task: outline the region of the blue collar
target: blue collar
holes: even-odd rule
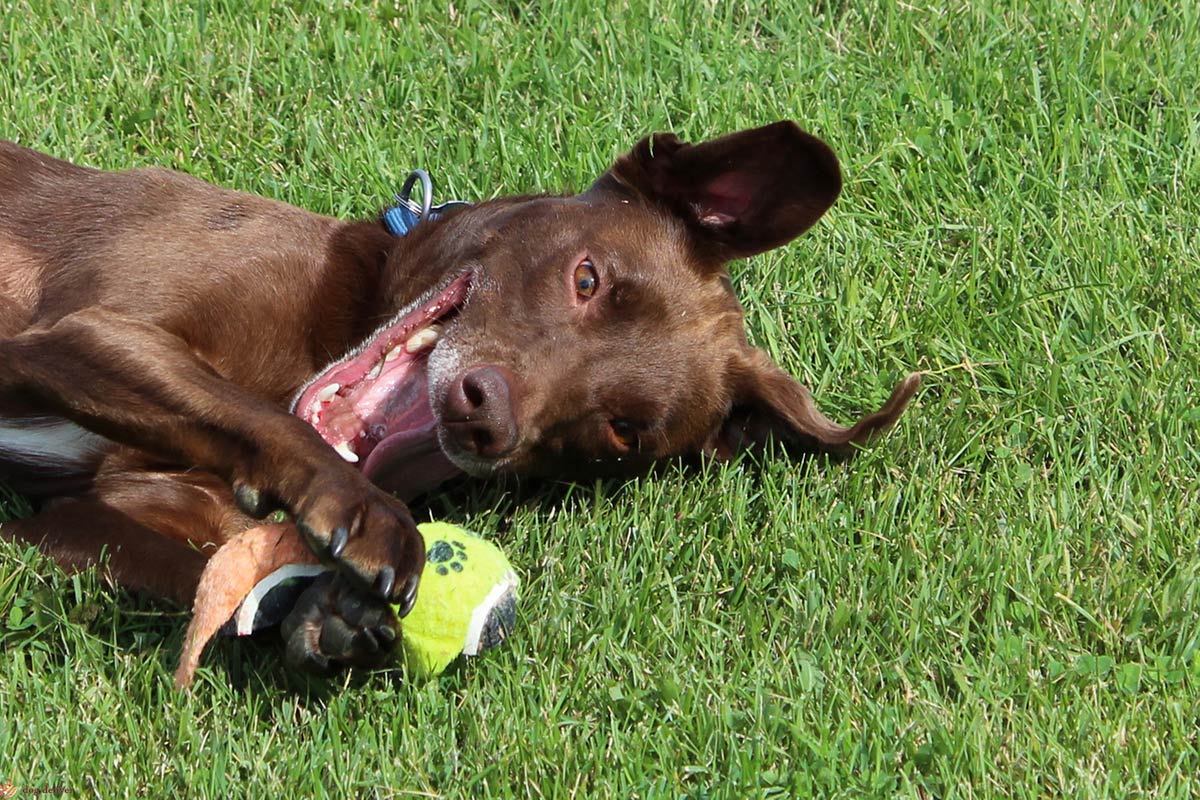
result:
[[[471,205],[462,201],[449,201],[436,206],[432,205],[433,190],[431,178],[425,170],[414,170],[409,175],[400,192],[396,197],[397,204],[384,210],[381,216],[381,221],[389,232],[396,236],[405,236],[423,221],[437,219],[450,210]],[[420,203],[411,199],[411,193],[418,179],[422,187]]]

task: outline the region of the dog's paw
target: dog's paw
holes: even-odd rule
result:
[[[315,486],[308,493],[294,513],[296,526],[315,555],[333,566],[363,591],[396,604],[399,615],[406,615],[415,601],[425,557],[424,543],[408,510],[401,502],[362,480],[362,487],[341,491]]]
[[[282,623],[280,629],[285,641],[285,659],[289,666],[320,676],[326,677],[346,667],[372,668],[382,666],[395,646],[398,634],[398,620],[388,603],[359,592],[338,573],[327,573],[317,578],[301,595],[293,609]]]
[[[287,437],[296,448],[282,453],[263,446],[261,455],[241,466],[231,478],[233,500],[240,510],[258,519],[276,509],[287,511],[310,549],[320,560],[332,566],[363,591],[395,604],[400,615],[405,616],[415,600],[419,578],[424,565],[424,543],[408,510],[402,502],[375,486],[352,465],[345,462],[306,425],[296,417],[284,416],[287,426],[300,426],[303,435]],[[281,434],[271,440],[286,440]]]

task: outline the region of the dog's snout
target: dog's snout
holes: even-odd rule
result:
[[[483,365],[470,368],[452,383],[443,411],[442,421],[455,442],[465,450],[489,458],[502,456],[513,448],[517,441],[517,426],[512,403],[512,375],[504,368],[491,365]]]

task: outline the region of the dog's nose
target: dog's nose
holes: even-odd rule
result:
[[[491,365],[480,365],[467,370],[452,383],[443,411],[442,422],[456,443],[465,450],[489,458],[499,457],[511,450],[517,444],[517,427],[512,404],[512,374],[504,368]]]

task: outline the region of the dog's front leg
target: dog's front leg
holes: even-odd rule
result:
[[[424,555],[423,544],[406,506],[373,485],[329,447],[310,426],[262,398],[222,378],[192,352],[184,340],[155,325],[96,307],[70,314],[47,328],[32,329],[0,343],[0,389],[19,392],[104,437],[169,457],[182,465],[209,469],[231,483],[240,507],[259,518],[280,505],[292,515],[313,551],[369,591],[407,607],[413,602]]]

